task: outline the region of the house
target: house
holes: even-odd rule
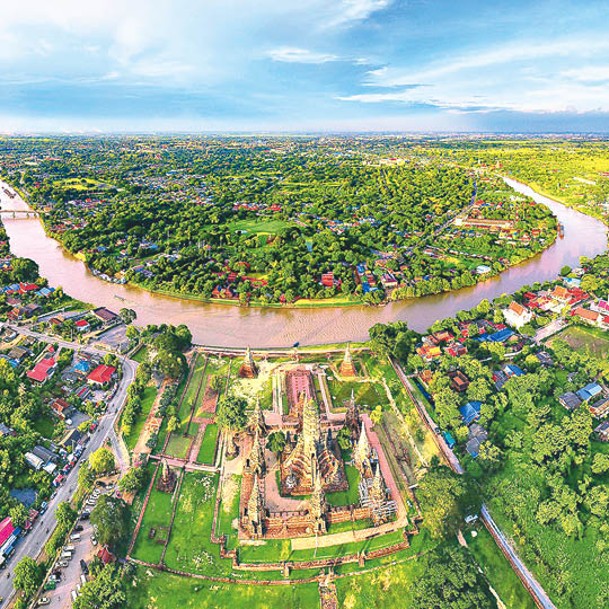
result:
[[[103,325],[107,326],[112,324],[120,319],[118,315],[104,307],[99,308],[95,309],[91,312],[95,317],[101,321]]]
[[[14,430],[9,427],[3,423],[1,421],[0,424],[0,438],[6,436],[10,435],[14,435]]]
[[[491,272],[491,267],[487,265],[478,265],[476,268],[476,272],[478,275],[482,275],[487,274]]]
[[[604,421],[596,427],[594,431],[598,439],[603,442],[609,442],[609,421]]]
[[[570,391],[561,395],[558,399],[560,404],[565,408],[570,411],[574,410],[581,405],[582,401],[576,393]]]
[[[609,397],[604,396],[589,406],[590,412],[597,418],[602,418],[606,417],[609,413]]]
[[[459,342],[454,342],[446,348],[446,352],[453,357],[459,357],[467,353],[467,347]]]
[[[505,342],[513,336],[514,336],[514,331],[508,328],[504,328],[496,332],[488,334],[482,334],[475,339],[479,342],[495,342],[493,343]]]
[[[514,376],[518,377],[524,376],[525,372],[518,366],[514,364],[508,364],[504,366],[503,371],[509,379]]]
[[[27,377],[36,382],[43,383],[52,376],[56,368],[56,360],[51,356],[41,360],[35,365],[33,369],[27,372]]]
[[[115,562],[116,558],[112,552],[108,548],[105,544],[98,552],[97,556],[104,565]]]
[[[482,404],[480,401],[471,401],[458,409],[462,417],[463,424],[468,426],[480,417],[480,412]]]
[[[480,450],[480,446],[487,440],[488,436],[486,429],[477,423],[473,423],[469,428],[469,438],[466,444],[466,451],[475,459],[478,455]]]
[[[51,402],[50,407],[53,413],[62,420],[65,420],[70,409],[70,405],[67,401],[62,398],[56,398]]]
[[[112,366],[104,365],[103,364],[98,366],[87,376],[87,380],[90,384],[105,385],[109,383],[113,378],[116,372],[116,368]]]
[[[85,332],[89,330],[90,328],[90,323],[85,319],[80,319],[75,322],[75,326],[78,332]]]
[[[575,392],[582,402],[587,401],[602,394],[603,389],[597,382],[592,382],[587,385],[581,389]]]
[[[578,307],[572,311],[572,315],[579,318],[587,323],[595,325],[599,325],[602,320],[602,315],[597,311],[593,311],[582,307]]]
[[[424,344],[416,349],[417,354],[421,356],[425,361],[431,361],[439,357],[441,357],[442,353],[441,349],[439,346]]]
[[[31,452],[25,452],[24,457],[26,462],[30,467],[36,471],[38,471],[42,468],[44,464],[44,460],[39,457]]]
[[[524,306],[514,301],[512,301],[507,309],[503,310],[504,317],[507,324],[517,329],[518,329],[531,321],[533,317],[533,313]]]
[[[77,446],[82,442],[83,437],[81,433],[76,429],[72,429],[65,436],[60,443],[66,450],[70,452],[74,451]]]
[[[542,366],[547,367],[551,367],[555,364],[554,363],[551,357],[548,352],[542,351],[535,354],[536,357]]]
[[[459,370],[454,371],[447,374],[451,381],[451,385],[452,389],[460,393],[464,392],[468,389],[470,382],[468,378],[464,373]]]

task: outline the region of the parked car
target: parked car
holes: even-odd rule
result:
[[[45,501],[44,500],[41,504],[39,512],[40,515],[42,515],[46,512],[48,507],[48,503]]]
[[[81,559],[80,561],[80,565],[82,572],[86,575],[88,575],[89,571],[88,565],[84,559]]]
[[[84,521],[89,519],[90,515],[90,512],[88,511],[83,511],[80,517],[80,520]]]
[[[68,567],[68,562],[64,560],[61,560],[56,563],[56,567],[60,568],[64,568]]]
[[[38,600],[37,605],[41,606],[50,604],[50,598],[46,597],[43,597]]]
[[[70,540],[73,541],[80,541],[81,537],[80,533],[75,533],[71,535],[70,536]]]
[[[82,532],[84,530],[82,525],[77,525],[74,529],[75,532]]]

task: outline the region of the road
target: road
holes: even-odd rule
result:
[[[13,584],[13,571],[16,564],[25,556],[36,557],[40,552],[50,536],[56,525],[55,513],[58,505],[62,502],[69,501],[77,488],[78,466],[71,470],[63,484],[49,503],[47,511],[37,522],[30,533],[20,540],[13,555],[8,564],[5,571],[0,572],[0,597],[4,597],[6,605],[14,593]],[[113,425],[125,401],[128,387],[133,382],[138,364],[131,360],[124,358],[122,362],[123,366],[123,375],[116,391],[109,403],[106,413],[100,418],[99,425],[82,454],[81,461],[87,458],[90,453],[98,449],[109,438],[115,437]],[[35,337],[45,342],[55,343],[66,347],[83,349],[82,345],[60,341],[55,338],[15,328],[19,332]],[[86,347],[88,351],[96,351],[95,349]]]

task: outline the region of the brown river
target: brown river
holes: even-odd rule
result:
[[[138,287],[111,284],[93,276],[82,262],[69,254],[54,240],[45,235],[40,219],[2,214],[13,254],[30,258],[38,263],[41,275],[47,278],[51,286],[62,286],[67,293],[80,300],[115,310],[126,306],[137,311],[137,324],[184,323],[191,329],[195,343],[216,346],[288,347],[297,342],[303,345],[366,340],[370,327],[376,323],[404,320],[415,330],[423,331],[436,320],[454,315],[458,310],[471,308],[483,299],[492,299],[503,293],[510,293],[527,284],[554,278],[564,265],[578,266],[580,256],[593,256],[607,250],[607,230],[601,222],[536,193],[526,186],[512,180],[505,180],[516,190],[548,206],[564,226],[564,237],[535,258],[509,269],[499,276],[458,291],[414,300],[391,303],[383,307],[351,307],[306,309],[246,308],[178,299],[148,292]],[[0,208],[27,210],[28,206],[18,195],[11,200],[2,190],[3,185],[0,181]]]

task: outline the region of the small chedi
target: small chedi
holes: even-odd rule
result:
[[[343,377],[353,377],[357,376],[357,374],[350,347],[350,345],[347,345],[344,356],[339,369],[340,375]]]
[[[246,433],[242,439],[244,457],[240,501],[239,534],[241,538],[254,540],[327,534],[332,524],[368,519],[371,526],[377,526],[394,518],[398,506],[387,487],[376,451],[372,447],[353,395],[344,422],[328,421],[326,416],[321,414],[313,395],[303,392],[296,402],[300,406],[298,421],[294,420],[294,409],[282,417],[281,428],[288,427],[286,446],[277,459],[266,448],[266,441],[274,426],[267,423],[258,401],[253,410]],[[327,498],[329,494],[349,490],[342,453],[335,437],[343,425],[348,428],[352,438],[351,464],[359,473],[357,492],[359,500],[351,505],[330,506]],[[301,387],[309,384],[307,376],[299,372],[296,376]]]
[[[256,365],[250,348],[248,347],[245,354],[244,359],[241,365],[238,373],[240,378],[245,378],[252,379],[258,377],[258,370]]]
[[[162,467],[161,474],[158,478],[157,483],[157,488],[160,492],[173,493],[177,482],[177,477],[176,473],[168,464],[167,460],[163,459],[161,467]]]

